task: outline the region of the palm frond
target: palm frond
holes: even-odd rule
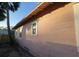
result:
[[[0,21],[3,21],[6,17],[4,14],[0,14]]]
[[[17,10],[18,10],[18,9],[20,5],[20,3],[18,2],[11,2],[13,3],[9,3],[9,10],[13,11],[13,12]]]
[[[7,14],[6,10],[7,12],[7,9],[13,12],[15,12],[17,9],[18,11],[18,9],[20,5],[20,3],[18,2],[0,2],[0,21],[4,20],[6,17],[5,13],[6,14]]]
[[[2,2],[4,3],[0,3],[0,8],[5,9],[7,9],[9,5],[8,2]]]
[[[19,6],[20,6],[20,2],[13,2],[14,7],[15,11],[18,10]]]

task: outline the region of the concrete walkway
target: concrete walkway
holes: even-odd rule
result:
[[[8,44],[4,44],[0,45],[0,57],[33,57],[33,55],[32,55],[27,51],[23,50],[21,47],[17,46],[13,45],[15,46],[11,46]]]

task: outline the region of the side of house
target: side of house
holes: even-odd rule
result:
[[[1,29],[0,31],[0,35],[8,35],[8,31],[5,29]]]
[[[77,26],[78,28],[77,24],[79,24],[75,22],[78,22],[74,19],[76,19],[74,15],[76,15],[77,12],[73,12],[75,11],[74,7],[75,9],[74,5],[77,4],[79,4],[79,3],[55,3],[51,4],[42,11],[38,13],[34,16],[29,19],[32,20],[27,23],[23,25],[16,29],[16,31],[15,35],[17,40],[22,47],[28,47],[31,53],[36,56],[79,56],[78,51],[78,47],[79,43],[77,42],[78,40],[78,36],[77,38],[79,31],[78,33]]]

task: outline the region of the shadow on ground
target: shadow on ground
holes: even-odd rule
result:
[[[25,50],[22,48],[17,44],[12,45],[12,46],[8,43],[0,43],[0,57],[33,57],[32,53],[31,55],[28,50]]]

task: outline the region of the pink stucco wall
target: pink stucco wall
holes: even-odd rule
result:
[[[59,8],[55,10],[50,13],[43,15],[43,16],[36,19],[37,23],[37,36],[32,36],[31,31],[31,22],[27,24],[23,25],[22,32],[22,37],[21,39],[17,39],[21,46],[26,47],[28,47],[29,48],[31,53],[36,56],[78,56],[76,46],[75,30],[74,27],[74,16],[73,7],[73,3],[70,3],[68,4],[63,7]]]

